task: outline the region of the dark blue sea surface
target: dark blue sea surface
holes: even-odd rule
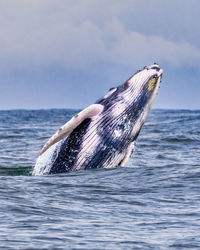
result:
[[[67,174],[44,176],[32,176],[31,172],[42,146],[51,135],[77,111],[64,109],[62,110],[38,110],[30,111],[24,110],[0,111],[0,249],[154,249],[200,249],[200,111],[180,110],[152,110],[138,138],[135,150],[126,167],[120,168],[79,171]]]

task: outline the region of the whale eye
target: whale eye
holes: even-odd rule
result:
[[[150,79],[148,83],[148,91],[151,91],[154,87],[157,81],[157,77],[154,77]]]

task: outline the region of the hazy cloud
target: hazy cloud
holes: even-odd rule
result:
[[[199,103],[199,94],[200,88],[198,82],[200,63],[200,32],[199,25],[200,21],[199,14],[200,0],[170,0],[166,1],[156,0],[52,0],[0,0],[0,98],[2,103],[0,107],[23,107],[23,102],[26,107],[63,107],[66,103],[67,107],[80,106],[94,100],[89,93],[82,97],[81,90],[90,93],[96,98],[108,88],[108,81],[119,83],[124,80],[137,69],[154,62],[158,63],[163,67],[168,85],[164,85],[161,89],[158,99],[160,98],[160,106],[165,107],[177,102],[185,104],[185,99],[189,103]],[[173,102],[168,97],[181,90],[184,92]],[[67,99],[65,93],[71,92],[73,96],[73,91],[77,98]],[[188,92],[188,82],[190,82],[190,92]],[[27,97],[25,102],[20,96]],[[77,92],[75,86],[79,86],[79,92]]]
[[[159,17],[154,19],[157,23],[162,22],[162,16],[166,16],[167,11],[169,21],[174,14],[175,6],[183,6],[185,12],[188,13],[188,1],[173,1],[173,9],[171,0],[164,4],[165,9],[160,2],[155,0],[143,3],[145,1],[97,1],[90,0],[76,1],[57,1],[19,0],[11,1],[1,1],[0,8],[0,27],[1,31],[0,36],[0,56],[2,67],[18,68],[21,67],[46,67],[49,65],[59,65],[63,67],[79,70],[86,70],[92,64],[102,62],[109,62],[132,66],[142,65],[153,61],[164,62],[177,66],[185,64],[200,65],[200,49],[188,41],[176,41],[156,32],[152,29],[151,16],[153,12]],[[137,23],[142,19],[143,24],[137,25],[142,27],[143,32],[139,32],[135,30],[133,25],[127,25],[126,14],[129,18],[129,22]],[[175,25],[167,28],[165,32],[178,33]],[[195,1],[190,1],[190,8],[196,9]],[[137,10],[141,8],[140,15],[138,18]],[[143,29],[144,23],[146,28],[146,35]],[[159,30],[159,23],[154,28]],[[133,11],[131,16],[130,10]]]

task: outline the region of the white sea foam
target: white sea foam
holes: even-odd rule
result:
[[[57,155],[53,153],[56,151],[58,152],[58,150],[60,147],[60,145],[58,145],[62,142],[60,141],[50,147],[50,148],[37,158],[35,166],[33,170],[32,175],[41,175],[48,174],[52,166],[52,164],[56,156]]]

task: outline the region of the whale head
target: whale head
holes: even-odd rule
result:
[[[133,97],[136,102],[138,101],[138,105],[141,106],[146,106],[150,108],[155,98],[159,88],[162,76],[163,71],[159,66],[158,64],[152,64],[154,65],[147,66],[143,68],[144,69],[139,71],[130,78],[129,78],[127,82]]]
[[[162,76],[163,71],[157,63],[152,65],[146,66],[141,70],[138,71],[132,76],[123,84],[115,88],[110,89],[108,93],[104,97],[96,102],[104,106],[104,112],[112,114],[112,120],[116,117],[122,116],[124,114],[132,117],[132,122],[139,120],[140,122],[142,119],[142,125],[147,115],[157,94],[160,84]]]

